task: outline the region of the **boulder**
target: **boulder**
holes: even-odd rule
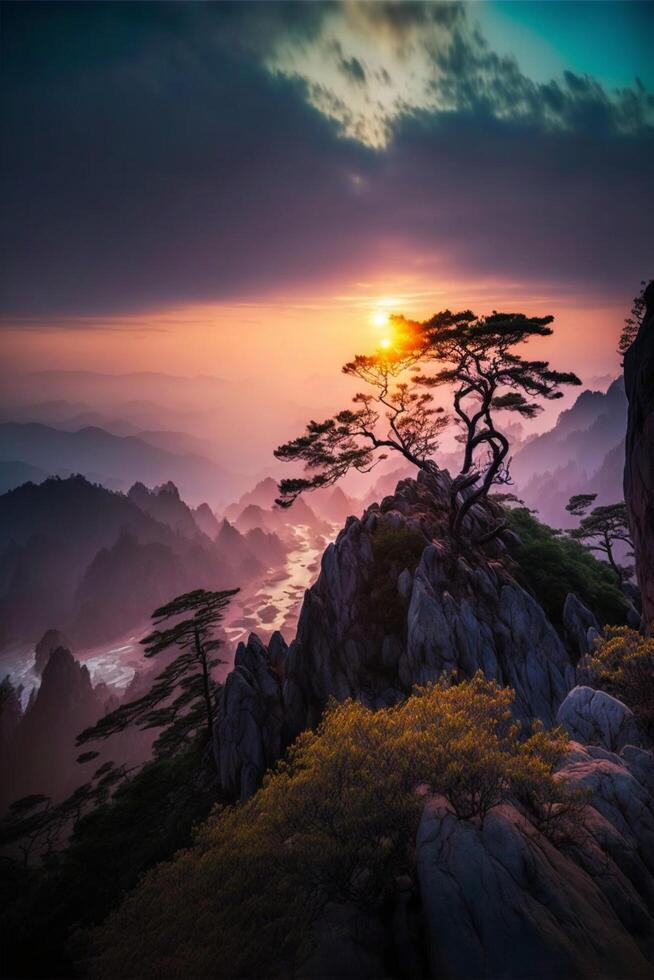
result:
[[[601,746],[611,752],[618,752],[626,745],[640,745],[641,735],[634,714],[624,703],[607,693],[587,686],[578,686],[569,692],[559,709],[557,719],[575,741]]]
[[[459,551],[449,539],[449,475],[443,472],[400,481],[395,494],[368,508],[362,518],[349,517],[335,542],[325,549],[317,582],[305,593],[296,638],[288,648],[279,633],[274,635],[267,650],[255,636],[237,651],[234,670],[225,683],[217,727],[216,758],[224,791],[242,798],[253,792],[265,769],[300,732],[317,725],[329,700],[353,698],[372,708],[391,706],[407,696],[416,685],[434,682],[444,673],[470,679],[478,671],[515,690],[515,716],[528,726],[537,717],[547,725],[554,724],[559,706],[574,683],[574,668],[565,647],[537,600],[521,586],[511,572],[512,563],[500,538],[482,549],[469,545]],[[473,518],[477,534],[498,523],[497,506],[490,502],[476,505]]]

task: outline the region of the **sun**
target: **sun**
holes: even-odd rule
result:
[[[372,314],[371,318],[373,325],[380,328],[387,326],[389,322],[389,314],[384,310],[377,310]]]
[[[379,347],[385,350],[390,349],[392,342],[389,337],[383,337],[379,343]]]

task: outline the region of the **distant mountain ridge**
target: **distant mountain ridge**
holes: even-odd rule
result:
[[[36,641],[47,628],[60,628],[77,644],[90,644],[114,638],[146,622],[154,608],[189,588],[230,588],[243,585],[268,567],[268,555],[260,562],[255,548],[234,529],[240,548],[213,540],[203,533],[172,483],[152,491],[140,484],[128,496],[88,482],[83,476],[64,479],[50,478],[39,485],[29,483],[0,496],[0,641]]]
[[[627,405],[623,378],[614,381],[605,392],[587,390],[581,393],[571,408],[562,412],[553,428],[529,441],[513,458],[511,468],[516,493],[530,506],[538,510],[541,519],[555,527],[569,527],[575,522],[564,509],[571,495],[583,492],[597,492],[600,504],[622,500],[622,474]]]
[[[514,456],[511,469],[515,480],[519,484],[539,473],[553,470],[574,459],[579,466],[594,469],[600,466],[606,454],[624,438],[626,423],[627,404],[623,378],[615,380],[605,393],[597,391],[585,391],[581,393],[571,408],[562,412],[553,428],[530,441]]]
[[[0,494],[5,493],[27,482],[40,483],[48,477],[47,471],[40,468],[18,460],[0,460]]]
[[[211,460],[196,454],[180,454],[156,447],[136,436],[117,436],[97,427],[88,427],[75,432],[68,432],[38,423],[7,423],[0,424],[0,461],[18,461],[54,475],[69,471],[87,476],[93,475],[102,482],[117,485],[126,490],[137,481],[150,485],[167,483],[170,479],[179,487],[184,498],[198,504],[211,495],[214,500],[227,498],[233,490],[236,479],[228,470]]]

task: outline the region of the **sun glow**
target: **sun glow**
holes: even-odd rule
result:
[[[379,343],[379,347],[385,350],[390,349],[392,343],[391,338],[387,337],[383,337]]]
[[[382,328],[387,326],[389,321],[389,315],[387,311],[383,310],[377,310],[372,313],[371,318],[372,322],[375,327]]]

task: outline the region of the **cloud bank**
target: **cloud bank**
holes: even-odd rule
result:
[[[490,50],[463,6],[405,4],[7,5],[2,31],[1,300],[5,323],[31,317],[131,312],[185,303],[240,299],[329,282],[350,282],[393,264],[430,276],[495,277],[629,294],[653,264],[652,97],[641,84],[609,94],[597,80],[570,71],[546,84],[531,81],[514,60]]]

